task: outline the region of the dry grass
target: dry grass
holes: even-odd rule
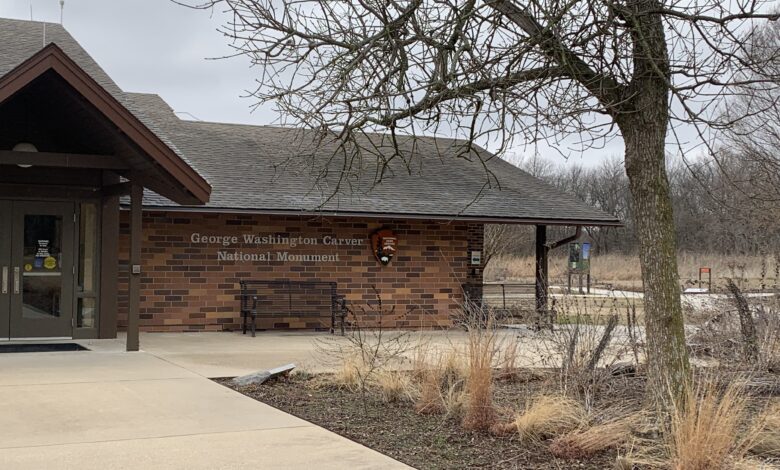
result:
[[[500,359],[500,367],[498,375],[498,379],[503,380],[513,380],[517,378],[519,373],[518,362],[518,345],[517,341],[513,341],[511,344],[504,348]]]
[[[415,393],[415,410],[421,414],[428,414],[443,413],[457,415],[461,413],[464,402],[464,386],[466,371],[461,355],[455,348],[434,354],[426,346],[423,350],[415,351],[414,355],[412,376],[417,380],[417,386]]]
[[[332,382],[337,385],[353,392],[359,391],[362,385],[361,378],[363,376],[366,366],[365,364],[358,355],[351,355],[344,359],[331,378]]]
[[[420,341],[411,349],[410,354],[411,371],[414,378],[419,379],[423,377],[430,367],[430,362],[432,354],[432,348],[430,342],[426,341]]]
[[[773,465],[767,462],[755,459],[747,458],[734,462],[731,470],[776,470],[780,468],[778,465]]]
[[[728,256],[717,254],[703,254],[682,253],[678,254],[678,264],[681,280],[686,281],[698,279],[698,267],[711,267],[713,274],[713,280],[728,277],[736,279],[765,279],[768,286],[776,286],[780,281],[774,278],[775,260],[774,256]],[[638,257],[619,254],[593,256],[591,263],[591,274],[596,282],[611,283],[642,280]],[[534,256],[501,256],[491,260],[484,273],[486,280],[506,280],[533,279],[535,271]],[[550,274],[552,279],[565,279],[566,271],[566,258],[559,256],[550,257]]]
[[[762,429],[757,434],[750,448],[750,452],[762,457],[767,457],[780,458],[780,404],[768,409],[764,416]]]
[[[669,459],[674,470],[715,470],[742,459],[755,441],[759,427],[753,426],[745,430],[748,417],[748,397],[742,384],[736,380],[723,389],[719,389],[713,380],[701,379],[687,391],[683,404],[672,412],[670,429],[666,436],[666,443]]]
[[[496,414],[493,402],[493,361],[496,354],[496,334],[490,324],[486,328],[470,327],[467,346],[467,360],[468,368],[465,382],[466,402],[464,407],[463,426],[467,429],[471,430],[488,431],[496,420]]]
[[[498,433],[517,432],[521,440],[532,440],[539,441],[552,438],[566,434],[587,425],[587,416],[582,404],[568,397],[556,395],[543,395],[532,400],[523,413],[516,416],[514,421],[494,428]]]
[[[382,400],[387,403],[392,403],[401,401],[410,397],[411,385],[408,374],[403,372],[395,371],[380,370],[375,374],[374,381]]]
[[[565,459],[579,459],[586,458],[604,450],[617,447],[628,442],[632,437],[632,430],[641,418],[641,414],[633,414],[629,416],[615,418],[609,422],[574,431],[556,438],[550,444],[550,452],[557,457]]]
[[[444,407],[441,388],[441,375],[437,369],[430,369],[421,372],[417,375],[419,382],[419,390],[415,402],[415,409],[417,413],[424,414],[434,414],[444,411]]]

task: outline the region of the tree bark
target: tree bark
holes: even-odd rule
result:
[[[626,166],[634,208],[634,221],[639,244],[644,296],[648,374],[650,382],[649,390],[655,404],[667,409],[671,400],[682,398],[689,375],[689,364],[685,342],[684,325],[680,296],[673,214],[668,181],[665,169],[664,146],[665,130],[652,132],[645,128],[637,128],[624,135],[626,146]]]
[[[632,199],[634,223],[638,240],[644,295],[649,397],[660,412],[682,404],[690,376],[690,368],[685,340],[676,253],[676,237],[671,196],[665,161],[665,147],[669,117],[669,92],[670,68],[664,26],[661,16],[650,12],[661,7],[657,0],[635,0],[627,4],[632,11],[634,54],[634,76],[626,91],[625,102],[614,116],[625,142],[625,163]]]

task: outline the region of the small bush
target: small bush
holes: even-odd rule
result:
[[[474,368],[470,373],[466,381],[466,387],[463,424],[466,429],[473,430],[485,431],[489,430],[496,420],[496,415],[492,397],[492,368]]]

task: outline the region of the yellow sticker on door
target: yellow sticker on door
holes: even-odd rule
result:
[[[33,270],[33,265],[28,263],[29,264],[25,264],[24,269],[27,272],[29,272]]]
[[[53,257],[50,256],[44,259],[44,267],[49,270],[51,270],[55,269],[57,265],[57,260]]]

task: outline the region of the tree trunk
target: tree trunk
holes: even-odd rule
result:
[[[632,0],[626,4],[631,10],[629,17],[633,24],[632,35],[634,51],[634,75],[625,92],[625,101],[613,115],[621,131],[625,144],[625,163],[632,200],[632,210],[638,242],[644,292],[646,335],[646,351],[648,367],[648,396],[660,412],[664,412],[682,404],[690,376],[690,368],[685,340],[676,253],[676,237],[671,196],[665,161],[665,144],[669,119],[669,99],[670,63],[662,17],[656,13],[663,6],[659,0]]]
[[[665,166],[664,149],[666,130],[666,119],[654,124],[643,119],[633,119],[623,132],[626,148],[626,166],[632,198],[634,222],[639,243],[640,259],[644,292],[646,335],[646,348],[649,381],[648,394],[658,408],[668,410],[670,405],[682,398],[689,378],[689,364],[685,340],[677,265],[675,232],[671,199]],[[654,114],[646,110],[643,117]]]

